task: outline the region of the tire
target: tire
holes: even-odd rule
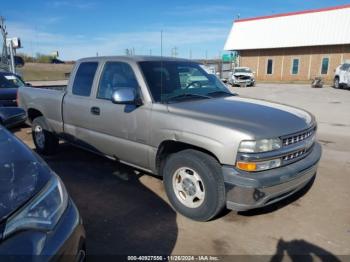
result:
[[[339,82],[339,77],[335,77],[334,80],[334,88],[338,89],[342,87],[341,86]]]
[[[225,188],[220,164],[210,155],[194,150],[189,149],[171,155],[166,160],[163,171],[163,179],[166,192],[169,200],[176,211],[189,218],[198,221],[208,221],[215,217],[225,206]]]
[[[47,125],[45,120],[44,117],[38,117],[33,120],[32,125],[32,136],[36,149],[39,154],[46,155],[52,155],[56,153],[59,143],[59,139],[52,133],[48,131]]]

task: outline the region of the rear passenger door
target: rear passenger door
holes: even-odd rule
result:
[[[347,64],[346,77],[345,76],[346,80],[345,78],[348,87],[350,88],[350,64]]]
[[[92,98],[91,96],[96,74],[98,67],[98,62],[94,61],[89,62],[81,62],[78,67],[74,77],[73,83],[70,83],[71,88],[64,98],[62,107],[65,135],[69,135],[65,138],[73,142],[86,147],[89,147],[88,143],[90,130],[92,126],[92,115],[91,102]]]
[[[339,76],[339,80],[340,84],[347,84],[348,82],[349,67],[350,67],[348,64],[344,64],[340,67]]]

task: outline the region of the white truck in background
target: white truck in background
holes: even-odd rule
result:
[[[334,83],[334,87],[337,88],[350,88],[350,61],[345,63],[344,63],[337,67],[335,72]]]

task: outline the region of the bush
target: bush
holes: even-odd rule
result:
[[[51,63],[51,62],[54,57],[53,57],[49,55],[45,55],[38,53],[36,55],[36,62],[41,63]]]

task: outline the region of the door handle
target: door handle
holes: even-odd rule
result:
[[[100,115],[100,108],[98,107],[91,107],[91,108],[90,112],[95,115]]]

